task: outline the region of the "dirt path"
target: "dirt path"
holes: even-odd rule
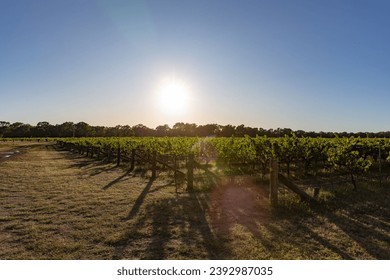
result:
[[[7,143],[0,144],[0,162],[5,160],[9,160],[21,154],[26,152],[30,149],[37,147],[45,146],[49,145],[53,145],[53,143],[33,143],[27,144],[23,142],[9,142],[11,143],[5,142]]]
[[[2,161],[11,159],[19,154],[24,152],[30,148],[32,148],[29,146],[23,146],[19,148],[15,148],[10,150],[4,151],[0,151],[0,162]]]
[[[284,205],[277,211],[269,209],[266,189],[249,177],[227,177],[209,192],[197,192],[189,193],[182,189],[177,193],[170,177],[160,176],[154,180],[140,172],[129,172],[112,164],[106,164],[42,144],[38,144],[15,156],[0,163],[0,259],[389,259],[390,228],[389,217],[389,192],[370,188],[362,188],[360,192],[349,193],[324,209],[313,210],[289,197],[284,198]]]

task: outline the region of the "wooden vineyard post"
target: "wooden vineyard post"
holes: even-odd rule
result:
[[[193,190],[193,178],[194,160],[194,156],[191,152],[188,157],[187,169],[187,188],[189,191]]]
[[[134,170],[135,166],[135,158],[136,150],[134,149],[132,149],[131,156],[131,163],[130,170]]]
[[[107,162],[111,163],[111,160],[112,150],[110,147],[107,151]]]
[[[315,169],[314,177],[314,181],[315,185],[314,189],[313,196],[315,199],[318,199],[320,192],[320,187],[318,185],[317,168],[318,170],[317,165],[317,161],[315,161],[314,164],[314,171]]]
[[[271,206],[276,207],[277,207],[278,203],[278,175],[279,171],[278,168],[278,163],[277,159],[271,159],[270,166],[270,200]]]
[[[381,188],[382,186],[382,169],[381,152],[381,145],[385,143],[384,142],[383,140],[380,140],[379,145],[378,155],[379,165],[379,184]]]
[[[156,178],[156,173],[157,157],[157,153],[155,150],[152,155],[152,178]]]
[[[178,190],[177,185],[177,158],[175,154],[174,159],[174,177],[175,189],[176,194]]]
[[[320,191],[320,187],[314,187],[314,192],[313,197],[317,199],[319,196]]]
[[[120,146],[118,146],[117,151],[117,166],[121,165],[120,164],[121,151]]]

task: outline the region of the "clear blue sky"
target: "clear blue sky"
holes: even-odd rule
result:
[[[267,0],[77,0],[0,0],[0,120],[35,124],[40,121],[47,121],[53,124],[84,121],[92,125],[143,124],[153,128],[161,124],[173,124],[179,121],[201,124],[214,123],[270,128],[287,128],[318,131],[390,131],[390,1],[326,0],[289,1]],[[185,112],[175,115],[160,109],[158,93],[162,82],[167,77],[173,77],[185,85],[188,96]]]

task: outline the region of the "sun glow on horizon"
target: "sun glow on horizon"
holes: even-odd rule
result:
[[[158,96],[158,106],[163,113],[170,115],[184,115],[187,111],[189,106],[189,102],[190,92],[188,85],[183,81],[175,77],[170,77],[162,80],[161,84],[160,84],[157,92]]]

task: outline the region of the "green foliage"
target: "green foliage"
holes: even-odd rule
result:
[[[277,157],[281,164],[286,164],[288,173],[290,165],[303,166],[305,173],[310,169],[316,173],[317,164],[321,161],[322,165],[330,166],[339,171],[353,174],[357,174],[368,171],[371,166],[380,156],[381,160],[390,160],[390,139],[363,138],[347,137],[328,139],[330,138],[322,138],[298,137],[294,134],[278,138],[273,138],[265,136],[247,137],[208,137],[204,138],[192,137],[112,137],[102,138],[98,137],[86,138],[59,138],[57,142],[69,143],[81,148],[91,147],[105,151],[114,151],[119,148],[124,152],[130,154],[134,149],[149,153],[156,152],[162,155],[170,155],[180,157],[187,157],[191,152],[199,161],[208,163],[212,161],[221,162],[225,164],[238,164],[245,166],[256,164],[261,166],[264,172],[268,167],[270,159]]]
[[[368,170],[372,164],[372,162],[364,152],[364,147],[362,143],[360,138],[350,137],[352,138],[337,138],[332,147],[328,151],[328,161],[337,169],[344,170],[352,174],[356,174],[368,171]]]

